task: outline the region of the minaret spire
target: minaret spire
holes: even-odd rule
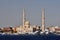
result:
[[[24,27],[26,19],[25,10],[24,8],[23,10],[23,27]]]
[[[45,28],[45,10],[46,9],[42,8],[42,32],[44,32]]]

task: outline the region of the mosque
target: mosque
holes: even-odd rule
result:
[[[17,28],[17,33],[22,34],[29,33],[37,31],[40,31],[40,26],[35,25],[31,26],[29,21],[27,21],[25,11],[25,9],[23,9],[23,25]],[[45,20],[44,15],[44,7],[42,10],[42,27],[41,28],[43,33],[45,29],[44,26],[44,18]]]

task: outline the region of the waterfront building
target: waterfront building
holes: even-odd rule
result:
[[[23,34],[28,33],[34,32],[38,30],[40,30],[40,26],[36,26],[35,24],[35,26],[31,26],[29,21],[27,21],[26,16],[25,9],[23,9],[23,25],[17,28],[17,33]]]

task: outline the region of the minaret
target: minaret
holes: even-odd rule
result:
[[[42,32],[44,32],[45,28],[45,17],[44,14],[45,16],[44,12],[45,14],[44,10],[45,11],[43,7],[42,9]]]
[[[25,13],[25,9],[23,9],[23,27],[24,27],[26,19]]]

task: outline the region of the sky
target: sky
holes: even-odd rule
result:
[[[17,24],[17,26],[22,25],[22,15],[23,7],[25,9],[27,20],[30,21],[31,25],[37,25],[41,26],[41,18],[42,8],[45,8],[45,25],[46,27],[52,25],[56,26],[60,26],[60,0],[0,0],[0,27],[12,26],[16,26]]]

